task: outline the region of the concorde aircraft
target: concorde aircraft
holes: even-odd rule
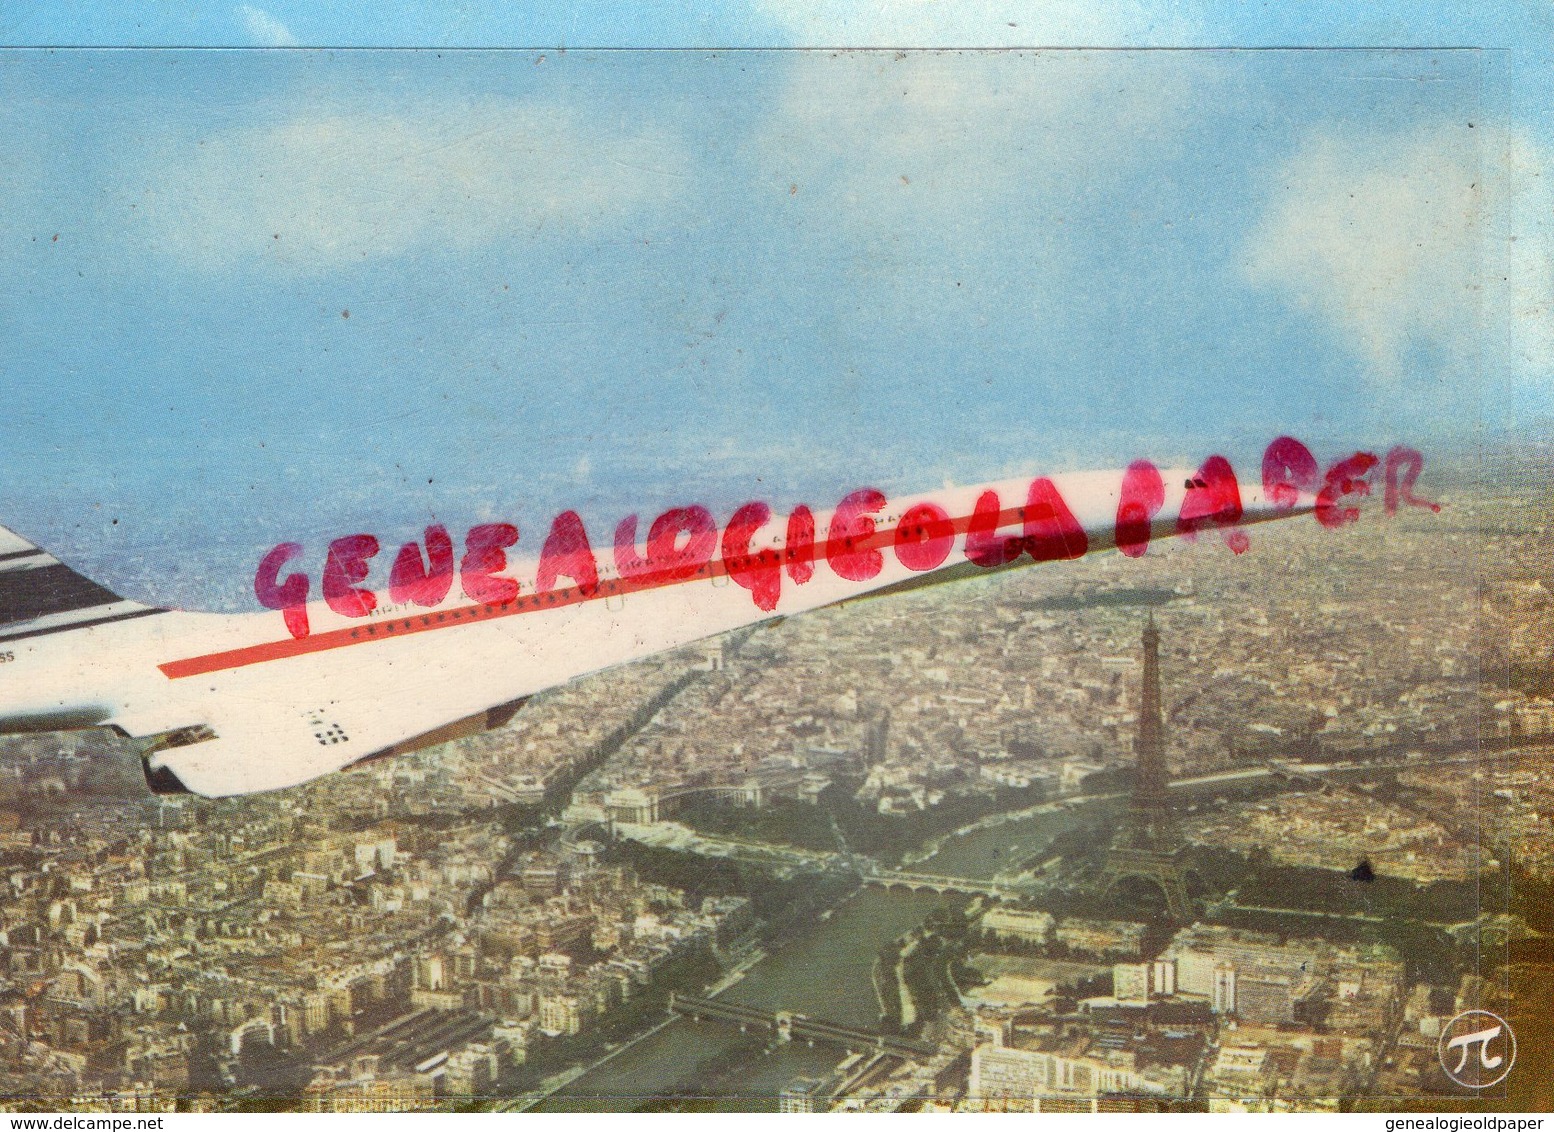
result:
[[[377,539],[357,534],[330,543],[319,574],[323,599],[317,601],[301,547],[283,542],[260,562],[254,587],[266,612],[218,614],[158,609],[119,597],[15,533],[0,528],[0,734],[104,727],[134,741],[151,790],[218,797],[287,788],[372,758],[413,750],[506,723],[529,696],[581,676],[737,628],[871,595],[1113,549],[1136,558],[1152,540],[1178,535],[1222,541],[1237,554],[1247,547],[1247,525],[1312,513],[1326,527],[1353,521],[1378,458],[1361,452],[1332,463],[1323,477],[1305,446],[1282,437],[1265,452],[1260,484],[1240,483],[1229,461],[1215,455],[1195,469],[1162,470],[1143,460],[1123,470],[1012,480],[896,498],[868,488],[850,493],[831,511],[774,515],[764,503],[747,504],[720,525],[704,507],[676,507],[657,517],[638,543],[636,516],[619,523],[612,544],[595,542],[574,511],[556,517],[535,559],[512,554],[519,532],[508,524],[484,524],[466,532],[462,552],[442,527],[376,561]],[[1389,512],[1399,494],[1406,503],[1434,506],[1411,496],[1420,461],[1410,449],[1394,449],[1386,461]],[[385,591],[360,584],[393,563]]]

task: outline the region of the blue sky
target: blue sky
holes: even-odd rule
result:
[[[1283,8],[1126,3],[707,5],[660,16],[637,5],[56,5],[0,14],[0,42],[16,46],[526,46],[528,51],[12,51],[0,54],[0,256],[9,284],[0,312],[6,521],[100,576],[157,599],[248,606],[252,564],[268,545],[372,529],[388,543],[430,522],[514,518],[534,539],[559,507],[578,506],[602,531],[622,513],[697,499],[724,511],[750,497],[822,505],[861,482],[900,490],[1017,473],[1258,450],[1273,434],[1294,432],[1323,453],[1404,441],[1446,452],[1490,431],[1538,437],[1550,420],[1548,16],[1529,6],[1369,5],[1358,18],[1336,4]],[[1428,51],[1001,52],[592,51],[588,47],[787,48],[807,46],[1280,45],[1479,47]]]

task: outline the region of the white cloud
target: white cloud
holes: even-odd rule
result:
[[[686,178],[686,151],[678,135],[649,123],[611,119],[580,106],[516,99],[492,99],[474,103],[425,102],[399,113],[343,108],[308,108],[267,124],[229,128],[201,136],[183,132],[162,136],[126,160],[123,182],[140,237],[159,251],[199,268],[220,269],[258,260],[312,272],[437,247],[466,250],[505,238],[548,230],[570,235],[610,218],[666,201],[678,193]]]
[[[1439,373],[1481,383],[1487,397],[1502,389],[1546,403],[1554,361],[1554,192],[1543,174],[1554,156],[1527,136],[1478,123],[1473,130],[1462,121],[1390,136],[1341,136],[1325,131],[1313,135],[1275,172],[1268,206],[1245,251],[1248,278],[1322,314],[1351,344],[1374,378],[1391,385],[1406,378],[1420,349],[1434,350]]]
[[[262,9],[245,4],[239,6],[237,10],[250,37],[258,46],[281,47],[292,47],[298,45],[298,40],[286,25]]]
[[[1442,361],[1461,366],[1469,363],[1480,337],[1479,301],[1483,274],[1479,256],[1485,190],[1479,183],[1479,133],[1458,122],[1386,137],[1316,132],[1272,175],[1273,191],[1247,248],[1245,267],[1249,279],[1317,311],[1340,330],[1367,364],[1371,376],[1393,384],[1403,379],[1411,352],[1421,348],[1443,350]]]
[[[1016,242],[1021,248],[1019,286],[1041,310],[1067,304],[1072,280],[1059,269],[1093,254],[1075,228],[1113,194],[1120,178],[1173,155],[1196,102],[1209,97],[1217,76],[1172,56],[1105,52],[988,52],[915,52],[802,53],[792,58],[780,97],[754,138],[749,159],[772,195],[795,204],[794,228],[822,226],[827,237],[876,288],[913,284],[896,272],[900,262],[937,263],[960,279],[976,273],[1004,278]]]
[[[766,0],[766,13],[791,32],[795,44],[828,46],[939,47],[976,46],[1122,46],[1195,41],[1196,25],[1182,14],[1179,6],[1132,0]]]

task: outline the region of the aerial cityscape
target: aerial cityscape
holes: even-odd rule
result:
[[[148,795],[133,752],[95,731],[6,738],[0,766],[0,1104],[8,1110],[227,1111],[1365,1111],[1548,1107],[1549,1058],[1532,1005],[1554,993],[1554,640],[1550,634],[1549,482],[1518,466],[1489,485],[1465,478],[1439,494],[1444,507],[1327,530],[1308,522],[1254,530],[1249,553],[1233,555],[1215,540],[1158,542],[1142,560],[1106,555],[849,604],[726,636],[587,678],[532,700],[504,727],[289,790],[225,801]],[[1512,1020],[1522,1055],[1502,1085],[1470,1091],[1445,1073],[1438,1042],[1454,1016],[1482,1008]]]
[[[64,2],[10,16],[1,70],[5,429],[0,516],[0,1111],[34,1113],[161,1113],[1554,1112],[1554,443],[1554,131],[1543,6],[917,3],[638,5],[178,5]]]

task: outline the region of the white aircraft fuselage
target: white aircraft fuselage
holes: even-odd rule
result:
[[[777,514],[751,504],[713,530],[701,508],[665,513],[643,547],[624,531],[614,546],[578,542],[578,517],[559,517],[537,560],[510,560],[504,547],[466,550],[458,571],[428,569],[416,543],[401,550],[429,579],[372,590],[361,544],[334,543],[324,580],[328,599],[236,615],[160,610],[119,599],[9,531],[0,540],[0,607],[15,593],[10,623],[0,624],[0,732],[107,727],[139,740],[151,788],[217,797],[290,787],[371,757],[398,753],[506,721],[524,698],[582,676],[744,626],[886,591],[1115,549],[1137,557],[1150,540],[1181,534],[1216,538],[1240,554],[1249,524],[1310,513],[1330,527],[1352,520],[1353,497],[1368,493],[1373,456],[1314,481],[1311,468],[1286,469],[1257,487],[1237,483],[1229,464],[1216,456],[1197,469],[1158,470],[1140,462],[1125,470],[1024,478],[889,499],[870,490],[852,493],[832,512]],[[255,582],[262,600],[312,582],[293,569],[283,548]],[[381,573],[396,558],[387,553],[374,564]]]

